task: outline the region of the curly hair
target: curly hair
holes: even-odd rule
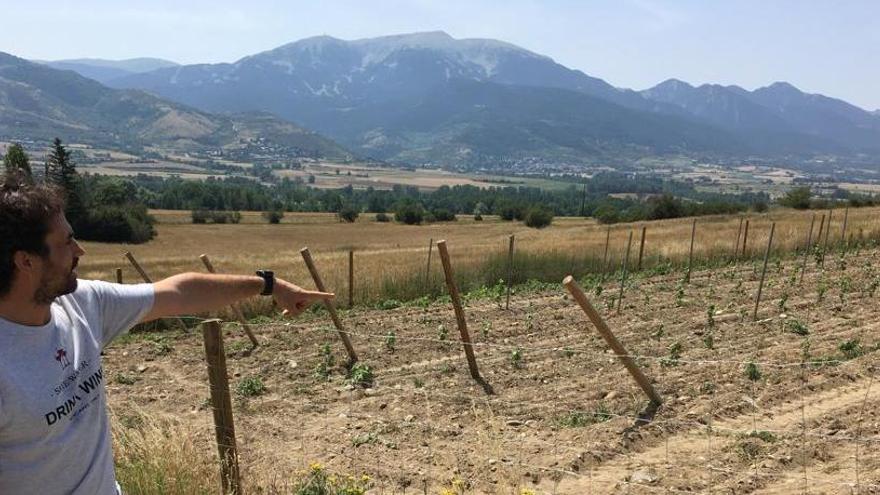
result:
[[[7,295],[11,288],[15,271],[14,254],[18,251],[23,251],[44,257],[48,256],[49,250],[45,240],[53,217],[64,211],[64,197],[56,187],[45,184],[32,185],[22,174],[8,173],[0,178],[0,297]]]

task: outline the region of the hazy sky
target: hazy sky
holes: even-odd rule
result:
[[[161,57],[182,63],[227,62],[295,40],[321,34],[350,39],[418,31],[443,30],[456,37],[499,38],[551,57],[570,68],[575,68],[619,86],[642,89],[673,77],[697,84],[708,82],[735,84],[751,89],[784,79],[804,90],[841,98],[870,110],[880,109],[880,0],[702,0],[661,1],[657,0],[515,0],[499,1],[459,0],[322,0],[304,1],[155,0],[151,1],[97,0],[0,0],[0,50],[25,58],[48,59],[95,57],[116,59],[143,56]]]

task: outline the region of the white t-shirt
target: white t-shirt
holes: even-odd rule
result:
[[[20,325],[0,318],[0,494],[53,494],[116,495],[116,488],[109,421],[106,406],[101,351],[115,337],[138,323],[152,308],[154,296],[152,284],[125,285],[79,280],[77,291],[57,298],[52,304],[50,323],[37,327]]]

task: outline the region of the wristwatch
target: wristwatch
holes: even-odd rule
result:
[[[273,271],[267,270],[257,270],[255,275],[262,277],[264,281],[264,286],[262,291],[259,295],[267,296],[272,295],[274,286],[274,282],[275,280]]]

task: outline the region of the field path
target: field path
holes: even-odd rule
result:
[[[854,411],[857,416],[864,405],[868,416],[874,414],[880,395],[880,385],[865,377],[849,384],[837,387],[811,395],[807,401],[791,400],[771,409],[762,410],[759,405],[751,412],[731,418],[713,422],[711,437],[707,428],[703,430],[688,429],[669,436],[666,441],[625,457],[619,456],[594,468],[588,477],[568,478],[558,486],[557,493],[617,493],[675,493],[708,489],[728,493],[757,493],[770,494],[803,492],[803,466],[799,463],[788,464],[783,470],[770,473],[762,465],[758,465],[756,485],[754,467],[737,471],[715,467],[715,454],[731,450],[745,432],[752,431],[756,423],[758,432],[790,432],[802,428],[804,418],[808,424],[826,421],[845,411]],[[837,471],[831,475],[816,476],[808,481],[815,493],[853,493],[849,485],[854,484],[854,442],[833,442],[829,447],[839,451],[837,456],[848,460],[849,468]],[[667,483],[657,483],[667,476],[675,477],[677,468],[689,472],[692,485],[686,489],[666,488]],[[818,442],[814,428],[808,426],[807,443]],[[705,473],[695,476],[696,467],[705,465]],[[862,474],[862,484],[873,483]],[[869,444],[861,450],[877,448],[875,444]],[[871,394],[866,402],[869,384]],[[801,438],[796,432],[789,435]]]

